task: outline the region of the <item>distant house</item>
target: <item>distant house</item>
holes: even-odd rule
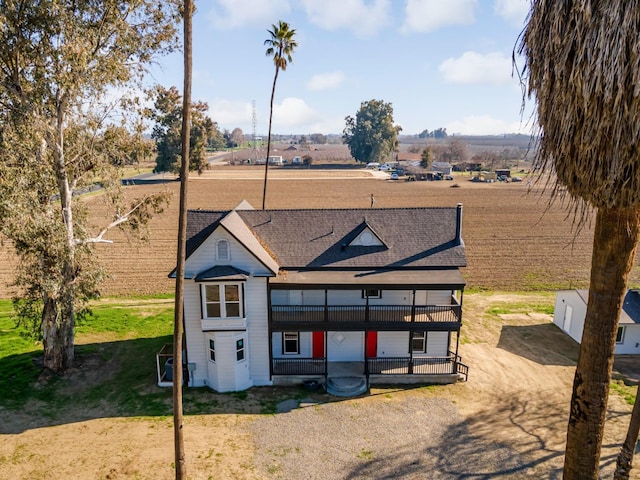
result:
[[[371,383],[451,383],[466,377],[468,370],[458,355],[464,281],[460,269],[466,265],[465,249],[461,234],[462,207],[436,208],[283,210],[255,210],[245,202],[230,211],[189,211],[184,303],[185,341],[185,362],[188,366],[189,386],[207,386],[219,392],[243,390],[252,386],[317,382],[334,394],[341,380],[347,378],[358,394],[366,390]],[[159,385],[171,385],[158,359]]]
[[[282,165],[284,164],[283,157],[281,156],[269,156],[269,164],[272,165]]]
[[[554,323],[573,338],[576,342],[581,343],[588,300],[588,290],[562,290],[557,293],[554,312]],[[617,333],[615,354],[640,354],[640,290],[630,289],[625,296]]]
[[[436,171],[441,173],[444,175],[450,175],[452,172],[452,168],[453,168],[450,163],[446,162],[433,162],[431,165],[431,169],[432,171]]]

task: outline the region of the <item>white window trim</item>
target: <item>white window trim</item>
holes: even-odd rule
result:
[[[201,283],[201,299],[202,319],[211,319],[244,318],[244,311],[245,313],[243,294],[243,288],[241,283],[232,282],[218,283],[207,282],[209,283]],[[224,286],[237,286],[238,290],[239,316],[228,317],[226,313],[226,307],[227,303],[224,298]],[[207,311],[207,306],[209,302],[207,302],[206,291],[206,286],[211,287],[216,286],[219,288],[220,308],[220,317],[209,317]],[[228,302],[232,304],[236,302]]]
[[[300,333],[298,332],[282,332],[282,354],[285,355],[299,355],[300,353]],[[287,352],[285,347],[286,343],[285,339],[286,335],[295,335],[296,337],[296,351],[294,352]]]
[[[229,261],[231,260],[230,255],[230,242],[226,239],[219,239],[216,243],[216,257],[218,261]],[[219,251],[220,246],[222,243],[226,243],[227,247],[227,255],[224,257],[220,255],[220,249]]]
[[[622,325],[618,327],[618,328],[616,336],[616,344],[623,344],[626,332],[626,326]],[[620,341],[617,340],[618,336],[618,331],[620,331],[621,329]]]
[[[210,338],[208,340],[208,349],[209,353],[208,360],[213,363],[216,363],[215,356],[215,340]],[[211,353],[213,353],[213,358],[211,358]],[[211,348],[212,344],[213,344],[213,348]]]
[[[362,292],[362,298],[377,299],[381,299],[382,297],[382,290],[378,289],[363,289]],[[369,295],[369,292],[374,292],[374,291],[378,293],[375,295]]]
[[[427,342],[428,336],[426,331],[420,331],[416,332],[411,332],[411,341],[410,346],[412,353],[425,354],[427,353]],[[421,350],[417,350],[413,348],[414,334],[419,333],[423,334],[423,347]]]
[[[236,363],[241,363],[246,361],[247,357],[246,342],[246,338],[244,337],[240,337],[242,338],[237,338],[235,341],[236,359]],[[242,352],[243,357],[242,359],[238,359],[238,354],[241,350]],[[238,349],[238,342],[239,342],[242,341],[242,348]]]

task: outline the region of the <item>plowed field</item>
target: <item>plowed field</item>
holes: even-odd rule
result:
[[[458,202],[463,205],[463,236],[467,249],[467,266],[463,271],[469,287],[484,289],[517,290],[546,290],[583,287],[588,283],[591,253],[592,230],[589,225],[576,235],[571,216],[558,205],[548,206],[548,197],[535,187],[530,192],[527,181],[519,183],[472,183],[467,176],[459,176],[453,181],[427,182],[389,181],[388,176],[360,169],[302,169],[270,168],[266,208],[280,209],[301,208],[369,208],[372,193],[375,199],[375,208],[426,206],[455,206]],[[108,236],[116,243],[97,245],[96,252],[112,276],[103,285],[103,295],[152,294],[173,292],[172,282],[166,277],[175,265],[179,182],[125,187],[131,197],[163,189],[173,192],[172,202],[163,214],[151,222],[151,240],[147,243],[130,243],[121,232],[111,232]],[[257,208],[261,206],[263,168],[218,166],[199,177],[194,175],[189,182],[189,209],[230,209],[245,199]],[[9,246],[5,243],[0,254],[0,280],[3,286],[10,282],[12,261],[7,253]],[[91,204],[96,226],[105,224],[105,209],[98,195],[85,199]],[[635,267],[631,281],[636,284],[640,281],[640,271]]]

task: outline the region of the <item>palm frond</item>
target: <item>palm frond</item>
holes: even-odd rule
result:
[[[554,194],[561,197],[565,191],[576,203],[585,202],[591,207],[622,208],[640,206],[640,0],[568,0],[564,1],[536,0],[532,4],[527,25],[522,34],[518,50],[526,59],[521,74],[529,98],[536,98],[540,140],[534,163],[535,170],[552,172],[556,181]]]

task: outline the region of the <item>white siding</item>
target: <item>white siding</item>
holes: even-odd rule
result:
[[[580,343],[584,326],[584,321],[586,314],[586,303],[582,296],[575,290],[566,290],[557,292],[554,311],[554,322],[560,329],[564,331],[577,342]],[[571,319],[569,323],[565,321],[568,305],[570,308]],[[569,327],[569,330],[565,330],[565,326]]]
[[[207,379],[208,375],[207,359],[208,357],[207,348],[207,340],[202,332],[201,319],[200,286],[191,280],[186,280],[184,288],[184,310],[185,336],[188,362],[196,364],[196,369],[192,374],[194,378],[193,383],[194,386],[201,386],[208,385]]]
[[[269,351],[267,293],[267,280],[264,278],[252,278],[245,284],[245,304],[247,311],[247,324],[248,344],[250,363],[250,374],[254,385],[270,385],[269,372]]]
[[[298,355],[292,354],[283,355],[283,348],[282,339],[283,335],[282,332],[272,332],[273,350],[273,354],[274,358],[312,358],[312,332],[299,332],[299,343],[300,352]]]
[[[449,332],[427,332],[427,350],[426,355],[440,357],[448,355],[449,346],[448,342],[449,336]]]
[[[378,332],[378,356],[383,357],[405,357],[409,355],[409,332]],[[448,340],[449,339],[448,332],[427,332],[427,349],[426,356],[435,356],[438,357],[447,355],[449,347]],[[424,352],[421,356],[425,356]]]
[[[216,245],[218,240],[225,239],[229,242],[229,252],[230,256],[228,261],[220,262],[221,265],[231,265],[255,275],[264,275],[271,272],[238,242],[221,227],[213,232],[188,259],[185,266],[185,271],[188,277],[208,269],[216,265]]]
[[[409,332],[378,332],[378,356],[383,357],[406,357],[409,353]]]
[[[216,365],[218,377],[216,384],[210,386],[219,392],[227,392],[236,390],[236,375],[235,371],[236,363],[236,359],[235,336],[234,332],[215,332],[216,358]]]
[[[247,322],[246,354],[249,361],[249,380],[257,385],[269,385],[269,366],[266,285],[267,279],[261,276],[271,272],[237,241],[221,227],[211,234],[188,260],[186,266],[187,276],[193,276],[218,264],[216,260],[216,245],[221,238],[229,241],[229,260],[219,263],[225,265],[231,265],[258,277],[251,276],[247,281],[243,282],[245,315]],[[189,362],[196,364],[193,384],[197,386],[208,385],[217,391],[232,391],[238,388],[246,388],[247,385],[238,385],[238,382],[244,383],[244,376],[236,372],[235,342],[232,338],[240,332],[217,332],[206,335],[202,330],[202,319],[200,289],[200,284],[186,279],[184,307],[186,342]],[[217,379],[208,373],[208,335],[214,335],[216,340],[216,363],[214,367],[217,373]]]
[[[636,354],[640,353],[640,325],[636,324],[620,324],[625,327],[625,331],[622,343],[616,344],[616,354]]]
[[[427,301],[427,305],[450,305],[451,301],[452,291],[428,291]]]

